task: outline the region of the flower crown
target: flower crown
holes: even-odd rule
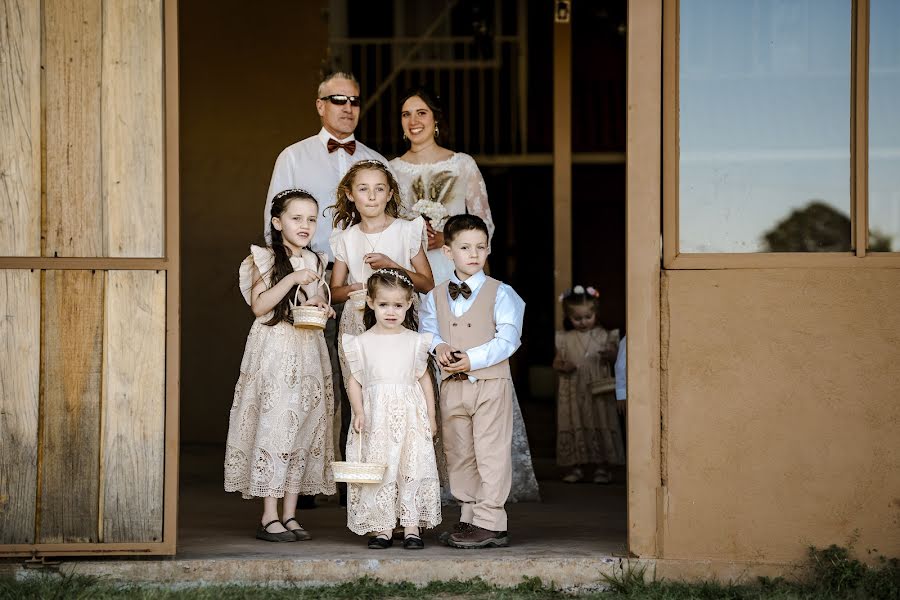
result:
[[[562,302],[573,295],[586,295],[595,298],[599,298],[599,293],[593,286],[584,287],[580,285],[577,285],[561,293],[558,299]]]
[[[411,287],[414,287],[412,282],[410,278],[404,273],[395,269],[387,268],[382,268],[373,272],[372,276],[377,275],[391,275],[404,282]]]

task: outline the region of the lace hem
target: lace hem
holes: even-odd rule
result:
[[[243,499],[261,498],[268,497],[283,498],[286,493],[293,493],[303,495],[315,495],[319,494],[332,495],[336,494],[336,486],[334,482],[307,482],[279,487],[275,488],[250,484],[247,480],[241,482],[233,481],[226,481],[224,488],[226,492],[237,492],[241,493]]]
[[[428,529],[436,527],[442,521],[440,497],[440,486],[437,478],[424,478],[415,482],[408,481],[402,492],[396,482],[384,485],[375,490],[369,485],[348,484],[348,500],[347,523],[350,530],[359,535],[391,529],[398,525],[405,527],[412,527],[416,526]],[[416,490],[413,494],[411,486]]]

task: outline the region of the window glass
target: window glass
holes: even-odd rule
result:
[[[681,0],[679,21],[679,251],[683,253],[816,252],[850,251],[851,245],[850,194],[851,0]]]
[[[869,250],[874,251],[900,251],[900,109],[900,3],[896,0],[871,0],[870,5],[869,105],[869,237]]]

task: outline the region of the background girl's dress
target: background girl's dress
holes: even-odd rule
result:
[[[428,352],[433,336],[404,329],[400,334],[378,334],[370,330],[358,336],[343,334],[341,341],[352,376],[362,385],[365,426],[361,436],[352,427],[348,436],[346,454],[349,460],[358,460],[360,443],[362,443],[362,461],[388,465],[382,484],[349,484],[347,514],[349,530],[361,535],[394,528],[398,521],[401,526],[433,527],[441,522],[440,486],[425,396],[418,380],[428,368]]]
[[[425,199],[442,203],[446,208],[449,217],[459,214],[473,214],[485,221],[491,239],[495,228],[490,209],[484,180],[473,158],[468,154],[457,152],[446,160],[425,164],[413,164],[397,158],[389,162],[397,178],[401,193],[401,216],[408,219],[418,218],[417,214],[410,209],[418,200]],[[513,389],[512,486],[507,502],[540,501],[539,490],[533,468],[527,434],[517,397]],[[449,280],[454,268],[453,262],[438,248],[427,253],[436,286]],[[449,490],[445,498],[450,499]]]
[[[488,201],[485,183],[476,163],[470,155],[462,153],[454,153],[450,158],[435,163],[423,164],[408,163],[397,157],[389,162],[397,178],[401,193],[401,216],[406,219],[414,219],[418,214],[411,211],[411,207],[419,200],[425,199],[443,204],[447,210],[448,217],[466,213],[476,215],[483,219],[487,225],[490,239],[493,235],[494,227]],[[449,279],[453,270],[453,262],[444,255],[441,249],[426,251],[436,285]]]
[[[330,364],[322,331],[298,328],[285,320],[273,326],[264,325],[272,316],[272,312],[254,320],[248,337],[230,414],[225,464],[225,491],[240,491],[243,497],[283,497],[286,492],[307,495],[336,493],[330,463],[334,460],[332,426],[334,400]],[[242,293],[249,305],[254,282],[251,273],[253,265],[257,267],[267,287],[271,285],[274,255],[271,249],[251,245],[251,254],[240,265],[239,282]],[[321,273],[312,251],[304,250],[301,256],[289,258],[294,270],[307,268]],[[315,282],[302,288],[309,298],[322,292]]]
[[[556,336],[556,348],[564,359],[574,363],[576,369],[572,374],[559,374],[557,429],[557,463],[562,466],[589,464],[602,464],[621,465],[625,463],[624,444],[617,411],[614,390],[597,395],[592,395],[590,382],[610,373],[609,366],[600,353],[605,350],[610,342],[618,342],[618,329],[610,332],[598,327],[587,332],[569,331],[557,331]]]
[[[357,224],[345,230],[334,230],[330,238],[330,243],[335,259],[346,263],[348,267],[347,285],[358,283],[365,285],[373,269],[362,260],[367,253],[382,253],[405,269],[414,270],[410,261],[421,251],[427,248],[427,234],[424,221],[421,217],[412,221],[397,218],[384,230],[376,234],[365,234]],[[343,310],[339,326],[339,339],[345,334],[358,335],[364,332],[363,311],[354,309],[349,302]],[[350,377],[343,345],[338,343],[338,351],[343,379],[346,384]]]

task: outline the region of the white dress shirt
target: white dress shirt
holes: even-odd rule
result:
[[[520,346],[525,303],[512,287],[501,282],[497,291],[493,314],[496,325],[493,339],[479,346],[466,350],[469,357],[472,371],[497,364],[509,358]],[[428,293],[419,308],[420,316],[420,332],[433,334],[431,349],[432,354],[439,344],[446,343],[440,336],[434,297],[435,289]],[[456,300],[451,299],[447,291],[450,309],[456,317],[460,317],[471,308],[486,280],[486,276],[482,270],[464,281],[473,292],[467,300],[460,294]],[[455,270],[449,280],[459,285],[463,283],[456,275]],[[475,379],[470,375],[470,382]]]
[[[627,391],[626,380],[626,335],[619,343],[617,356],[614,369],[615,373],[615,392],[617,400],[626,400]]]
[[[318,134],[300,141],[284,149],[277,158],[273,171],[264,212],[264,229],[267,242],[271,242],[271,206],[273,197],[279,192],[292,188],[301,188],[311,193],[319,203],[320,216],[312,243],[312,249],[316,251],[326,253],[329,261],[334,261],[329,244],[329,238],[332,228],[333,211],[327,209],[335,204],[337,187],[343,177],[354,163],[363,160],[378,160],[388,165],[384,157],[357,140],[355,152],[352,156],[342,149],[329,153],[327,149],[328,140],[333,137],[323,127]],[[345,143],[355,139],[352,135],[338,142]]]

